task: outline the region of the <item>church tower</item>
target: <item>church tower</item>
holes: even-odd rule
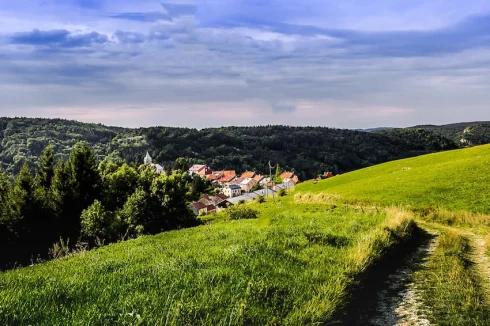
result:
[[[147,152],[145,157],[144,160],[144,164],[147,165],[151,165],[152,163],[152,159],[148,152]]]

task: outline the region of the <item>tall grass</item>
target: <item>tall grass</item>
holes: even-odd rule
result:
[[[387,249],[410,235],[413,225],[410,214],[394,210],[356,212],[322,203],[297,203],[290,197],[251,206],[260,212],[259,219],[232,221],[224,221],[219,217],[211,224],[191,229],[170,232],[151,237],[144,237],[36,266],[0,273],[0,320],[7,325],[105,325],[109,324],[132,325],[262,325],[268,324],[301,325],[328,322],[347,300],[349,288],[357,282],[357,276],[382,256]]]
[[[490,318],[489,307],[485,304],[479,277],[470,262],[469,257],[472,249],[468,237],[456,231],[446,231],[439,238],[435,252],[431,256],[425,268],[416,273],[415,280],[419,282],[423,290],[422,295],[425,304],[430,310],[429,318],[432,323],[439,325],[487,325]]]

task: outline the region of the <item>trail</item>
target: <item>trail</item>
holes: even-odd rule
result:
[[[377,274],[367,280],[365,285],[359,292],[347,312],[348,316],[342,321],[343,325],[388,326],[395,325],[414,325],[427,326],[431,325],[426,317],[429,313],[423,306],[421,295],[421,290],[413,280],[413,273],[422,268],[437,246],[437,237],[433,234],[429,234],[430,238],[425,239],[412,247],[412,250],[393,258],[388,262],[389,266],[381,266]]]
[[[365,325],[381,326],[388,325],[412,325],[429,326],[430,322],[426,318],[427,311],[423,307],[421,296],[421,290],[413,281],[412,276],[414,272],[423,267],[431,253],[435,250],[437,242],[434,238],[425,244],[417,248],[417,250],[407,257],[404,263],[392,273],[388,277],[385,282],[385,287],[380,290],[377,295],[377,303],[372,316],[366,320]]]
[[[471,259],[475,265],[476,270],[479,275],[481,279],[481,286],[484,297],[486,302],[490,307],[490,260],[486,252],[486,244],[484,238],[480,235],[472,233],[466,233],[472,238],[473,246],[473,251]]]

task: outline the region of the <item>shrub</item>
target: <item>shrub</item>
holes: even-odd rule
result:
[[[278,195],[279,197],[283,197],[287,195],[285,194],[287,194],[285,189],[280,189],[278,193]]]
[[[260,195],[262,196],[258,196],[257,198],[257,202],[260,203],[264,203],[266,201],[264,196]]]
[[[225,211],[225,215],[227,219],[232,220],[253,219],[258,218],[259,213],[258,211],[248,207],[240,206],[242,207],[234,206]]]

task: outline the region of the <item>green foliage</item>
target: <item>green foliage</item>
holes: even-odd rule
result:
[[[109,240],[113,237],[114,233],[114,224],[115,222],[113,216],[105,210],[100,201],[96,200],[93,204],[83,211],[80,218],[81,224],[81,240],[93,244],[97,240]]]
[[[173,168],[175,170],[180,170],[181,172],[185,172],[189,170],[190,166],[189,165],[188,159],[184,158],[181,157],[176,159]]]
[[[13,262],[24,264],[32,257],[46,258],[49,251],[58,240],[76,247],[78,240],[88,242],[90,246],[103,240],[107,242],[134,237],[144,234],[153,234],[163,231],[197,225],[198,221],[188,208],[188,200],[193,184],[186,173],[176,173],[172,175],[158,175],[148,167],[141,167],[137,170],[125,164],[119,166],[111,162],[102,162],[97,166],[97,160],[88,143],[80,142],[75,145],[67,160],[60,160],[53,166],[54,153],[51,147],[46,148],[41,156],[34,180],[28,163],[24,164],[17,176],[13,188],[4,172],[0,173],[0,246],[14,248],[0,257],[0,268]],[[200,179],[199,187],[193,190],[193,195],[199,197],[210,185]]]
[[[225,211],[225,215],[228,220],[237,220],[250,219],[254,219],[258,218],[259,214],[260,213],[256,210],[252,208],[245,205],[241,205],[240,207],[237,206],[233,206],[229,208]]]
[[[205,163],[216,169],[233,169],[239,171],[252,170],[265,174],[269,173],[268,160],[275,162],[286,170],[293,170],[303,180],[311,178],[326,171],[332,171],[337,174],[388,161],[446,149],[456,148],[460,143],[458,138],[457,145],[450,139],[433,131],[400,133],[396,130],[384,132],[369,133],[350,130],[342,130],[318,127],[299,127],[277,126],[216,128],[199,130],[182,128],[159,127],[134,129],[119,128],[55,119],[0,118],[0,160],[8,173],[17,173],[25,161],[29,162],[31,168],[35,166],[43,150],[48,144],[52,145],[55,152],[55,160],[67,158],[75,145],[82,140],[90,145],[97,160],[112,161],[119,165],[123,163],[136,166],[143,162],[144,152],[149,151],[156,162],[166,167],[174,166],[184,171],[187,164]]]
[[[281,197],[283,197],[287,195],[287,193],[285,189],[280,189],[278,192],[278,196]]]
[[[259,196],[258,196],[256,200],[258,203],[264,203],[266,201],[265,196],[261,196],[263,195]]]

